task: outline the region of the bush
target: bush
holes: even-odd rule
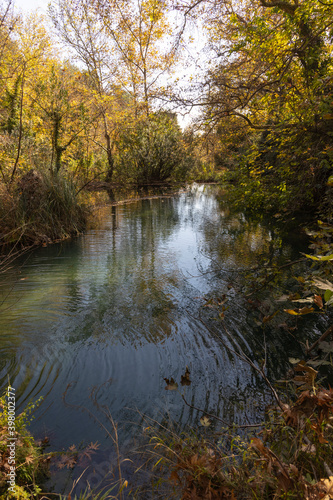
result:
[[[328,184],[328,180],[333,168],[331,138],[320,137],[319,139],[310,132],[295,132],[287,131],[284,135],[265,132],[259,136],[252,134],[252,145],[244,151],[239,151],[235,156],[237,163],[226,175],[226,179],[231,181],[230,191],[233,200],[237,200],[237,206],[255,211],[264,211],[313,212],[320,207],[329,220],[332,216],[332,192]]]
[[[117,142],[117,146],[118,152],[116,160],[116,177],[125,180],[129,179],[140,184],[144,184],[158,182],[163,182],[171,178],[175,180],[184,180],[188,172],[191,168],[191,161],[187,154],[186,148],[183,139],[181,130],[174,115],[167,112],[159,112],[146,117],[142,117],[120,133]]]
[[[151,426],[147,427],[150,437],[151,453],[154,464],[153,469],[162,466],[159,484],[164,480],[170,482],[170,489],[175,489],[176,497],[183,500],[258,499],[284,499],[305,500],[321,498],[329,499],[333,490],[333,428],[331,424],[333,417],[333,389],[326,389],[315,382],[317,372],[309,365],[303,362],[294,365],[294,370],[305,374],[295,376],[295,385],[302,377],[305,381],[303,392],[293,397],[282,394],[288,403],[280,402],[276,407],[271,406],[266,409],[265,421],[250,425],[232,425],[220,429],[208,432],[214,416],[203,414],[200,420],[204,432],[193,429],[189,432],[178,432],[161,425],[159,430]],[[170,391],[177,386],[173,380],[167,381]]]

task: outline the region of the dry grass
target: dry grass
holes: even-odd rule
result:
[[[79,234],[85,227],[87,216],[87,209],[79,204],[75,192],[75,186],[69,181],[60,177],[42,175],[33,171],[26,173],[10,190],[0,183],[0,245],[9,247],[18,243],[22,246],[44,245]]]

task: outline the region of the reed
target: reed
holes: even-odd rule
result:
[[[1,247],[10,246],[18,243],[22,246],[45,245],[77,235],[83,231],[87,222],[88,209],[79,202],[74,183],[66,178],[49,174],[41,174],[31,170],[18,181],[15,186],[8,189],[4,185],[0,185],[0,243]]]

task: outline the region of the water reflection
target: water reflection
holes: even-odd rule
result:
[[[132,412],[135,408],[159,420],[169,416],[181,423],[194,424],[199,420],[197,412],[185,406],[177,393],[165,391],[164,376],[179,379],[186,366],[190,368],[192,385],[186,388],[187,399],[194,405],[232,421],[256,421],[265,404],[266,390],[245,365],[221,344],[220,340],[244,348],[255,357],[262,355],[263,331],[251,321],[251,314],[237,288],[242,286],[241,281],[235,282],[235,269],[252,266],[263,259],[270,260],[276,254],[284,258],[297,258],[299,249],[288,244],[287,237],[276,229],[247,221],[244,216],[236,216],[220,205],[217,188],[197,186],[171,198],[147,199],[123,205],[105,207],[103,227],[89,231],[79,239],[37,250],[21,268],[17,267],[6,275],[1,288],[2,296],[8,295],[0,316],[1,385],[5,386],[9,374],[11,383],[17,390],[19,405],[43,395],[44,401],[37,413],[32,429],[36,434],[43,428],[51,435],[53,447],[59,448],[83,441],[100,441],[108,449],[103,431],[94,423],[86,412],[78,412],[71,404],[95,411],[90,395],[97,394],[98,404],[109,407],[115,420],[125,425],[120,429],[122,444],[128,447],[138,433],[139,415]],[[297,348],[290,337],[286,339],[280,331],[266,329],[266,341],[275,361],[270,367],[274,375],[284,368],[289,354]],[[204,297],[223,293],[229,297],[226,321],[232,340],[224,335],[212,312],[204,307]],[[207,330],[199,319],[202,314],[216,335]]]

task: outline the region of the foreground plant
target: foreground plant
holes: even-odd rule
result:
[[[303,383],[303,391],[293,400],[289,398],[287,403],[280,400],[286,395],[279,395],[280,404],[267,409],[266,420],[260,423],[241,426],[230,424],[222,427],[219,431],[207,432],[214,416],[203,414],[199,421],[205,432],[196,431],[185,433],[172,432],[161,425],[158,433],[153,425],[147,428],[150,435],[151,451],[155,463],[153,468],[163,465],[164,475],[175,487],[181,500],[208,499],[269,499],[273,498],[314,500],[319,499],[329,500],[333,495],[333,388],[328,389],[316,383],[317,372],[303,361],[294,364],[294,370],[301,375],[295,375],[295,380]],[[178,390],[178,384],[172,379],[166,379],[168,390]]]
[[[48,475],[48,469],[49,457],[43,454],[44,447],[36,442],[32,435],[28,432],[28,426],[32,418],[32,413],[41,400],[29,404],[21,413],[16,416],[15,423],[15,484],[15,493],[8,493],[8,486],[7,482],[10,469],[10,451],[8,445],[8,407],[5,394],[0,399],[0,406],[1,410],[0,421],[0,452],[1,456],[0,475],[0,499],[5,499],[9,498],[18,499],[27,499],[35,497],[41,492],[39,485],[42,480]]]
[[[174,484],[183,500],[204,499],[297,499],[312,500],[333,498],[333,388],[323,385],[326,376],[332,368],[333,342],[327,341],[333,330],[332,326],[310,346],[307,341],[304,347],[304,360],[290,358],[291,367],[288,379],[284,381],[284,389],[278,388],[268,378],[266,369],[267,355],[266,350],[263,363],[258,363],[239,348],[235,351],[224,341],[219,332],[215,332],[201,320],[209,332],[218,338],[225,348],[245,362],[264,380],[273,395],[274,405],[267,408],[264,421],[254,424],[239,426],[224,421],[219,417],[206,413],[187,402],[185,395],[181,394],[186,405],[202,413],[200,423],[204,428],[204,434],[198,430],[186,435],[170,433],[165,429],[163,434],[154,432],[150,436],[156,463],[165,464],[169,481]],[[329,317],[333,294],[333,286],[330,279],[333,254],[331,246],[321,231],[313,246],[318,254],[313,256],[306,254],[304,260],[310,259],[314,264],[305,277],[297,276],[301,292],[287,299],[302,306],[285,309],[285,313],[298,321],[308,314],[324,314]],[[204,304],[217,310],[226,336],[233,340],[224,322],[225,311],[224,300],[212,299]],[[173,378],[165,378],[167,390],[179,391],[180,385],[190,385],[190,373],[188,367],[178,384]],[[262,293],[271,281],[270,274],[263,268],[264,279],[252,290]],[[219,432],[213,431],[208,434],[213,419],[223,425]],[[262,319],[262,327],[272,320],[279,311],[275,311]],[[271,275],[279,273],[279,268],[271,268]],[[327,234],[331,235],[331,226],[325,226]],[[255,295],[252,302],[259,301]]]

